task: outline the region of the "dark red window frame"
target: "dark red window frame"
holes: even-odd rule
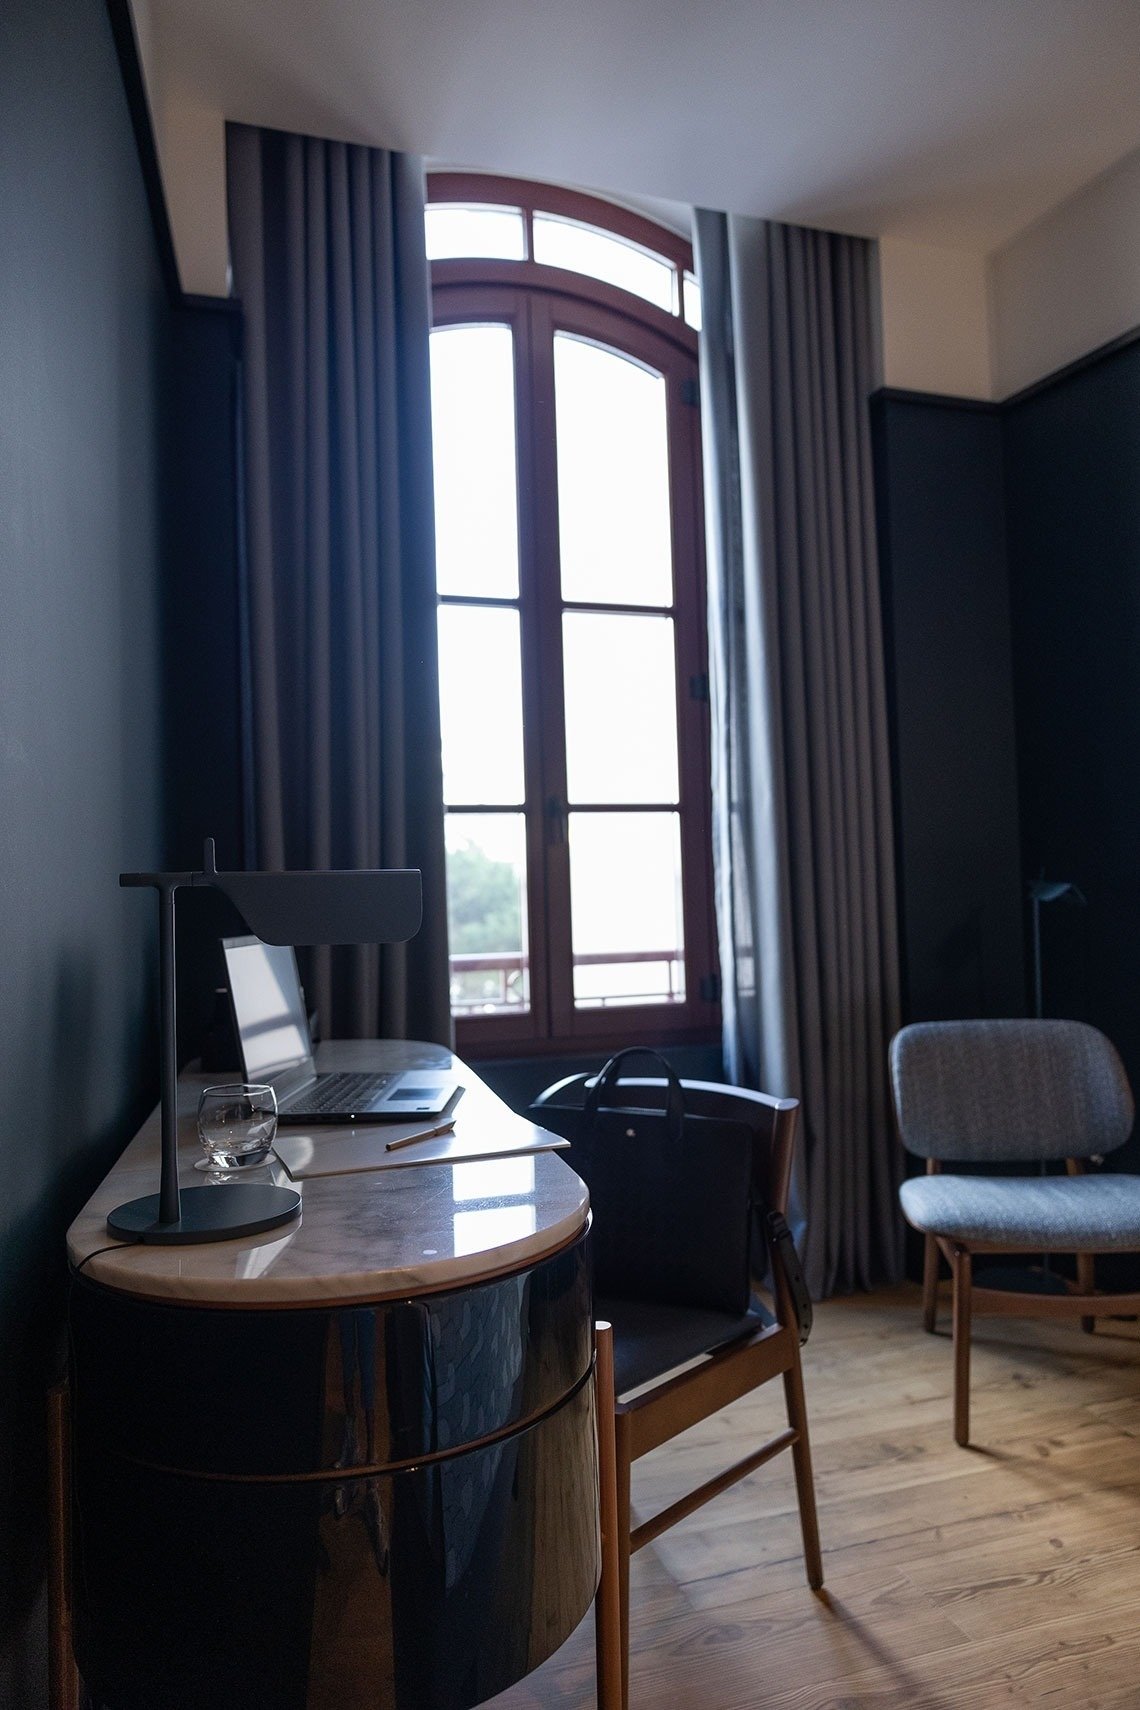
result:
[[[703,1042],[719,1035],[709,799],[709,758],[700,428],[697,401],[697,335],[683,319],[606,282],[531,261],[531,216],[536,210],[572,218],[632,241],[676,264],[680,277],[693,267],[691,249],[682,237],[630,211],[584,194],[528,181],[473,174],[434,173],[428,178],[428,201],[523,208],[526,223],[528,260],[467,258],[432,262],[434,325],[493,321],[512,326],[516,353],[516,403],[528,885],[530,1009],[456,1018],[457,1046],[468,1057],[604,1051],[617,1044]],[[555,459],[553,331],[564,329],[626,353],[664,374],[666,380],[672,513],[681,840],[686,997],[684,1001],[576,1008],[573,1002],[561,640],[561,599]],[[631,608],[574,602],[570,609],[621,610]]]

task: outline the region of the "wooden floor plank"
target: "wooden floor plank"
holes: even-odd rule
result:
[[[971,1449],[959,1449],[951,1439],[951,1351],[948,1335],[922,1332],[917,1288],[825,1303],[804,1359],[827,1585],[818,1597],[805,1584],[790,1461],[784,1456],[659,1538],[633,1560],[631,1710],[1134,1710],[1140,1710],[1140,1335],[1135,1324],[1101,1321],[1093,1338],[1065,1325],[982,1318],[976,1333]],[[778,1387],[773,1384],[635,1466],[633,1507],[642,1520],[782,1425]],[[595,1702],[592,1620],[588,1619],[553,1659],[494,1703],[495,1710],[584,1710]]]

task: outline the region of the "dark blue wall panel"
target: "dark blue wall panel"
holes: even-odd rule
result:
[[[996,409],[906,394],[881,393],[872,401],[891,733],[905,1020],[1022,1014],[1025,1000],[1015,737],[1000,419]]]
[[[1100,1026],[1118,1044],[1135,1087],[1140,1087],[1140,661],[1140,343],[1084,365],[1005,410],[1003,423],[1013,612],[1022,834],[1025,870],[1078,883],[1088,902],[1083,911],[1058,904],[1042,913],[1045,1009],[1050,1014],[1075,1016]],[[1128,1156],[1140,1167],[1140,1146],[1134,1138]]]
[[[151,987],[155,922],[144,898],[117,889],[119,869],[156,864],[163,854],[160,456],[168,313],[136,150],[108,21],[100,0],[4,0],[0,17],[0,1048],[0,1703],[35,1710],[46,1703],[42,1598],[45,1533],[44,1393],[60,1349],[64,1229],[154,1095]]]

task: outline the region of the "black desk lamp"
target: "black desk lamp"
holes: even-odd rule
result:
[[[305,872],[217,872],[213,840],[206,839],[202,872],[120,873],[121,887],[154,887],[159,894],[161,1078],[161,1191],[120,1205],[107,1218],[108,1231],[122,1239],[161,1244],[182,1244],[218,1240],[262,1232],[292,1219],[301,1207],[297,1191],[268,1184],[220,1183],[179,1191],[177,1160],[177,1064],[175,974],[175,893],[180,886],[211,886],[223,892],[241,913],[250,931],[268,943],[283,945],[404,942],[418,931],[422,916],[421,876],[417,869],[381,869]]]

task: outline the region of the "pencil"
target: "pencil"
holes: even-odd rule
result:
[[[399,1149],[434,1138],[439,1137],[453,1130],[455,1121],[453,1117],[435,1127],[410,1135],[404,1136],[388,1141],[385,1150],[390,1151]]]

